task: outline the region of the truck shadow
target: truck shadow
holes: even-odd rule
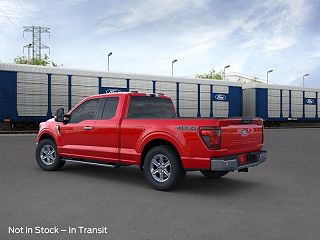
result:
[[[230,194],[234,195],[239,193],[243,193],[247,191],[251,191],[255,189],[259,189],[265,185],[262,181],[254,180],[250,181],[249,179],[244,180],[239,178],[235,179],[233,173],[231,173],[219,179],[208,179],[199,173],[193,172],[192,173],[188,173],[183,184],[177,189],[169,192],[172,193],[180,194],[189,193],[187,194],[194,193],[204,195],[223,195]],[[145,189],[154,191],[152,187],[147,182],[143,172],[136,167],[121,167],[116,169],[78,164],[67,164],[62,171],[69,175],[89,178],[93,178],[99,185],[102,180],[104,185],[106,180],[107,180],[109,184],[123,184],[127,187],[129,186],[138,190]]]
[[[207,195],[226,195],[228,194],[233,195],[250,191],[263,187],[264,183],[258,182],[253,180],[251,181],[247,179],[246,180],[240,179],[235,179],[231,172],[230,174],[218,179],[209,179],[205,177],[200,174],[188,174],[183,184],[180,189],[178,189],[179,192],[192,193]]]
[[[74,163],[70,164],[66,164],[62,169],[62,172],[66,172],[66,174],[75,176],[77,175],[83,177],[95,178],[97,180],[101,179],[104,181],[106,180],[111,183],[125,183],[128,185],[147,185],[144,176],[143,172],[136,167],[128,166],[129,167],[111,168],[87,165]]]

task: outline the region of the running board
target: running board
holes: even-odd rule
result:
[[[85,161],[81,160],[77,160],[73,159],[63,158],[62,160],[66,162],[77,163],[85,164],[90,165],[99,166],[111,168],[116,168],[120,167],[119,165],[115,164],[102,163],[94,162]]]

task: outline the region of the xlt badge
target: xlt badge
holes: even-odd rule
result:
[[[179,126],[178,125],[177,130],[186,130],[189,131],[187,130],[191,131],[195,131],[196,130],[196,126]]]

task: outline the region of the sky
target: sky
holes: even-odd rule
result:
[[[174,65],[174,76],[193,76],[197,74],[207,72],[213,68],[217,71],[230,64],[229,72],[237,72],[266,80],[266,72],[271,69],[275,70],[268,76],[271,83],[302,86],[302,75],[310,73],[305,82],[305,87],[320,87],[320,0],[268,0],[264,1],[252,0],[160,0],[120,0],[116,1],[106,0],[66,0],[62,1],[32,0],[0,0],[0,61],[11,63],[16,56],[27,55],[27,51],[22,52],[23,46],[31,42],[31,33],[22,34],[24,26],[39,26],[50,27],[50,39],[47,33],[42,35],[42,43],[50,47],[50,58],[65,67],[98,70],[107,70],[107,53],[114,52],[110,58],[110,70],[118,72],[146,73],[150,74],[171,75],[171,62],[174,58],[178,60]]]

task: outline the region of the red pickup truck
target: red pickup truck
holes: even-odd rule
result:
[[[257,118],[253,119],[231,118],[178,118],[171,99],[161,94],[149,94],[134,92],[95,95],[84,99],[65,115],[62,108],[58,109],[55,118],[42,123],[37,137],[36,160],[39,166],[44,170],[50,171],[59,169],[67,162],[72,162],[111,167],[137,165],[143,170],[148,181],[157,190],[169,190],[179,185],[186,175],[186,171],[199,170],[205,176],[209,178],[217,178],[225,175],[229,172],[237,170],[247,172],[249,167],[253,167],[265,161],[267,157],[266,151],[262,151],[263,143],[263,121]]]

